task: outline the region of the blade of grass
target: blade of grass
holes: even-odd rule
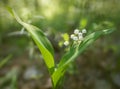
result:
[[[6,63],[11,59],[12,55],[8,55],[8,56],[1,60],[0,63],[0,69],[4,66],[6,65],[4,64],[8,64]]]

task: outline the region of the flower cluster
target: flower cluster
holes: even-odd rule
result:
[[[75,29],[74,32],[74,34],[71,34],[70,37],[74,42],[75,43],[80,43],[83,39],[83,34],[87,33],[86,29],[84,29],[81,31],[78,30],[80,29]],[[65,41],[64,44],[66,46],[70,45],[69,44],[69,41]]]
[[[65,41],[64,44],[66,46],[70,45],[69,44],[69,41]]]

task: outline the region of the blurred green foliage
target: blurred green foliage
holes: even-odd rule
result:
[[[95,44],[90,47],[89,48],[83,55],[87,59],[88,63],[87,65],[91,65],[96,67],[98,63],[100,63],[104,61],[105,66],[102,66],[103,70],[112,71],[112,73],[114,73],[119,72],[120,68],[120,37],[119,39],[120,31],[120,0],[0,0],[0,59],[2,59],[8,55],[10,54],[14,54],[14,56],[23,54],[23,50],[25,54],[26,53],[26,49],[30,55],[37,56],[37,55],[33,52],[38,51],[34,45],[26,32],[21,34],[22,29],[23,27],[17,23],[14,19],[9,13],[6,8],[8,6],[13,8],[25,22],[31,23],[36,26],[43,30],[47,35],[51,41],[54,46],[57,54],[58,52],[61,56],[64,47],[62,48],[59,47],[58,44],[61,39],[60,35],[67,32],[69,35],[74,29],[78,28],[80,29],[85,28],[89,31],[87,32],[89,33],[96,30],[100,30],[114,27],[115,28],[117,29],[114,33],[104,38],[97,40]],[[81,69],[81,72],[86,71]]]

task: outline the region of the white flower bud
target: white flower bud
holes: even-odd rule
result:
[[[79,36],[79,40],[83,40],[83,36]]]
[[[79,32],[78,28],[77,30],[76,28],[74,31],[74,34],[78,34]]]
[[[70,38],[73,39],[73,37],[76,35],[72,34],[71,34]]]
[[[82,36],[83,34],[80,32],[79,31],[78,36]]]
[[[86,33],[87,32],[85,28],[84,30],[83,28],[82,33]]]
[[[76,37],[75,35],[73,38],[74,41],[77,41],[78,39],[77,35]]]
[[[64,44],[66,46],[70,45],[69,44],[69,41],[65,41]]]

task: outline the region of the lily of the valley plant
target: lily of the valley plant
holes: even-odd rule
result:
[[[60,62],[56,64],[54,58],[54,50],[51,43],[50,42],[45,35],[43,31],[35,26],[32,25],[24,22],[24,21],[21,20],[15,12],[15,11],[10,8],[9,9],[9,10],[13,16],[14,16],[18,23],[20,23],[28,32],[29,34],[30,32],[31,37],[34,41],[38,47],[44,59],[44,61],[51,77],[52,85],[53,85],[53,89],[57,89],[59,88],[58,86],[65,73],[67,68],[68,68],[68,65],[78,57],[86,48],[88,46],[91,44],[102,35],[105,35],[112,32],[114,30],[112,29],[108,29],[97,31],[87,35],[84,38],[84,34],[87,32],[86,29],[81,30],[81,31],[77,29],[75,29],[73,34],[70,35],[71,40],[69,41],[66,40],[64,43],[65,46],[69,46],[70,47],[68,52],[67,52],[61,57]]]

